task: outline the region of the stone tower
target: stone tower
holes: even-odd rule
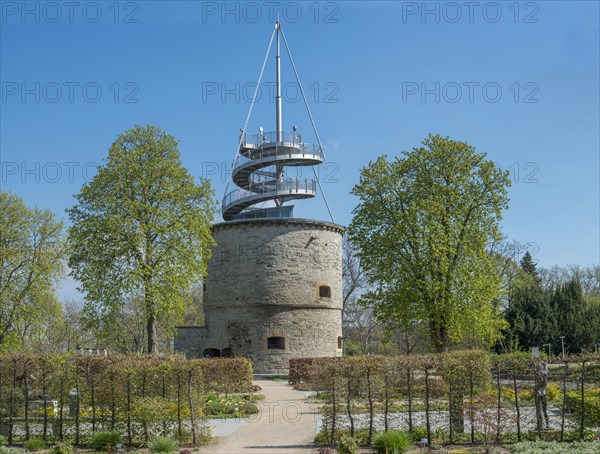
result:
[[[304,143],[295,126],[291,132],[283,131],[280,65],[280,36],[289,52],[283,31],[277,21],[269,46],[276,40],[276,131],[252,133],[246,131],[250,114],[240,136],[231,178],[237,188],[226,194],[221,205],[224,222],[213,225],[213,233],[217,246],[209,263],[204,292],[205,327],[179,327],[174,348],[192,357],[241,356],[252,358],[255,374],[287,374],[289,358],[313,356],[339,356],[342,352],[342,227],[332,222],[293,218],[293,206],[284,204],[292,200],[315,197],[318,179],[286,177],[286,168],[306,169],[324,162],[324,152],[315,128],[318,144]],[[261,76],[268,57],[268,50]]]

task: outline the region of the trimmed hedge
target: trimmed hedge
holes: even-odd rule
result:
[[[402,427],[413,433],[419,425],[424,426],[429,443],[438,436],[433,432],[442,431],[448,442],[478,442],[519,441],[534,437],[553,437],[557,439],[584,439],[589,427],[594,428],[600,426],[600,354],[584,354],[568,357],[555,357],[547,371],[541,360],[522,353],[501,355],[492,355],[483,351],[455,351],[450,353],[391,357],[374,356],[290,359],[289,382],[298,389],[319,391],[324,404],[321,408],[323,424],[323,437],[333,443],[339,433],[348,430],[352,436],[360,429],[368,430],[367,440],[371,441],[375,430],[386,431],[392,428],[393,413],[404,413]],[[560,413],[550,412],[547,420],[545,408],[548,404],[559,408]],[[439,416],[444,414],[444,425],[440,427]],[[553,422],[551,431],[546,425],[549,420]]]
[[[151,437],[159,435],[176,437],[180,442],[194,442],[207,437],[203,406],[208,393],[248,392],[252,382],[252,363],[244,358],[229,358],[188,360],[182,357],[125,356],[121,355],[99,356],[57,354],[49,355],[19,354],[0,354],[0,431],[5,433],[9,444],[13,443],[18,429],[28,439],[34,435],[45,439],[63,439],[67,434],[77,444],[90,439],[92,433],[100,431],[117,431],[128,444],[141,441],[148,441]]]
[[[289,366],[288,381],[295,389],[306,390],[312,390],[317,389],[321,381],[321,375],[327,366],[341,360],[341,358],[323,357],[316,357],[314,358],[293,358],[289,360]]]

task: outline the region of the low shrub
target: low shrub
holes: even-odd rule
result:
[[[555,400],[559,398],[561,394],[561,388],[557,385],[553,383],[549,383],[546,388],[547,392],[547,399],[550,400]]]
[[[314,439],[315,444],[320,445],[326,445],[330,443],[330,434],[324,431],[320,431],[322,432],[317,433]]]
[[[456,443],[470,443],[471,439],[471,434],[467,432],[462,432],[464,433],[453,433],[453,441]]]
[[[432,443],[439,444],[444,444],[449,442],[450,441],[450,437],[449,432],[441,428],[437,428],[432,431]],[[426,435],[425,437],[422,438],[426,438]]]
[[[168,454],[172,453],[178,449],[177,443],[172,439],[168,437],[162,437],[160,436],[153,439],[149,447],[151,452],[155,453]]]
[[[597,435],[596,431],[590,428],[584,428],[583,434],[580,429],[573,430],[571,431],[567,431],[564,436],[566,440],[581,441],[597,441]]]
[[[356,442],[358,446],[364,446],[369,444],[369,430],[366,428],[360,428],[355,430],[353,438]],[[329,445],[331,441],[331,434],[325,431],[321,431],[316,435],[314,440],[315,444],[322,445]],[[346,436],[351,437],[349,430],[337,430],[335,436],[335,444],[338,444],[341,437]]]
[[[5,446],[7,439],[5,436],[1,435],[0,436],[0,447]]]
[[[533,391],[530,389],[523,389],[519,391],[519,398],[523,400],[528,401],[532,400],[534,396]]]
[[[359,446],[362,445],[367,445],[369,442],[369,432],[368,428],[363,428],[359,429],[356,429],[354,434],[354,438]],[[373,437],[375,434],[374,432]]]
[[[600,388],[585,389],[584,414],[584,423],[593,426],[600,426]],[[565,405],[568,411],[574,414],[579,418],[581,415],[581,395],[579,390],[567,391],[565,398]]]
[[[561,388],[557,385],[553,383],[549,383],[546,388],[548,400],[555,400],[559,398],[561,394]],[[515,399],[515,392],[513,387],[507,386],[502,386],[500,389],[501,396],[503,400],[513,403]],[[532,400],[534,396],[533,390],[528,388],[523,388],[519,390],[519,399],[527,401]]]
[[[339,437],[336,448],[338,454],[358,454],[358,446],[356,441],[353,437],[348,434],[344,434]]]
[[[318,392],[316,393],[308,396],[307,399],[309,403],[316,403],[318,404],[330,401],[331,399],[331,393],[325,392]]]
[[[534,442],[522,442],[514,444],[510,448],[510,452],[517,454],[597,454],[600,450],[600,442],[585,442],[565,443],[542,441],[538,441]]]
[[[514,402],[515,396],[515,392],[513,388],[511,387],[506,386],[502,386],[500,389],[502,399],[503,399],[510,402]]]
[[[239,395],[221,396],[214,394],[209,394],[206,398],[204,408],[204,412],[206,416],[214,418],[240,417],[258,413],[258,407],[256,402],[265,396],[263,395]]]
[[[409,435],[405,432],[398,430],[392,430],[379,434],[374,438],[372,446],[381,454],[397,454],[406,452],[410,449],[411,443]]]
[[[24,447],[27,451],[32,452],[36,452],[44,450],[47,446],[46,442],[42,439],[33,438],[24,442]]]
[[[101,432],[97,432],[92,435],[92,440],[91,445],[95,451],[111,451],[115,449],[116,445],[120,443],[121,438],[118,432],[114,431],[103,431]]]
[[[0,454],[23,454],[27,452],[22,449],[13,447],[1,446],[0,447]]]
[[[50,454],[72,454],[74,450],[72,446],[68,443],[64,442],[60,442],[56,444],[50,449]]]
[[[427,430],[425,427],[414,427],[411,433],[411,437],[413,442],[417,442],[415,443],[421,442],[422,439],[428,439]]]

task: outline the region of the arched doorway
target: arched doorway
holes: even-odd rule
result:
[[[203,357],[206,358],[216,358],[221,357],[221,352],[219,349],[213,348],[208,348],[203,351]]]

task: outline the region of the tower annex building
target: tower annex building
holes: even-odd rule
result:
[[[320,183],[315,168],[324,162],[325,154],[281,25],[276,22],[244,127],[239,137],[231,178],[234,189],[226,193],[222,201],[221,210],[224,221],[213,225],[213,234],[217,245],[210,260],[203,295],[205,327],[179,327],[175,342],[175,350],[191,357],[215,357],[242,356],[252,359],[255,374],[287,374],[290,358],[313,356],[338,356],[342,354],[342,240],[344,228],[332,222],[294,218],[292,201],[315,197]],[[281,90],[281,62],[280,49],[282,42],[286,49],[318,143],[305,143],[295,126],[291,131],[284,131]],[[273,43],[275,48],[276,95],[275,100],[275,129],[267,133],[260,127],[257,133],[246,131]],[[312,172],[314,178],[289,178],[286,169],[292,174]]]

